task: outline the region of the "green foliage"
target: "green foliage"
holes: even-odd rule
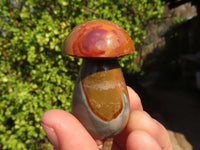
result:
[[[173,26],[176,26],[181,24],[186,20],[183,18],[179,17],[175,17],[173,22],[172,23]]]
[[[47,110],[56,108],[71,111],[71,104],[72,92],[77,75],[81,60],[73,57],[61,55],[61,50],[63,41],[74,26],[84,21],[94,19],[105,19],[113,21],[122,26],[132,37],[136,45],[140,45],[145,37],[145,27],[150,20],[160,17],[162,13],[162,9],[163,5],[160,0],[149,1],[145,0],[101,0],[97,1],[89,0],[43,0],[15,0],[11,1],[5,0],[1,0],[0,5],[0,81],[0,149],[50,149],[50,145],[47,140],[40,124],[42,114]],[[137,54],[136,53],[123,57],[120,61],[122,66],[131,71],[139,71],[138,67],[132,62],[132,57]]]

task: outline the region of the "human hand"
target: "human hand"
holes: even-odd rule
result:
[[[168,134],[166,129],[159,122],[152,118],[151,118],[149,114],[144,111],[139,97],[129,86],[128,89],[130,100],[130,108],[131,112],[130,115],[129,120],[125,129],[118,135],[114,137],[113,145],[111,150],[126,150],[124,149],[131,150],[172,150],[172,148]],[[80,122],[71,114],[62,110],[50,110],[45,112],[42,118],[42,125],[49,139],[53,145],[56,150],[98,150],[97,144]]]

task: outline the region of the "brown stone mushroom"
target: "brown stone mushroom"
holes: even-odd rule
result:
[[[120,67],[116,58],[121,56],[126,55],[134,51],[135,48],[131,39],[127,32],[120,26],[112,22],[105,20],[92,20],[81,24],[74,28],[65,41],[63,48],[63,53],[65,54],[83,58],[83,61],[73,95],[72,112],[76,117],[85,127],[92,136],[96,139],[103,139],[114,136],[120,132],[126,125],[128,118],[130,109],[129,108],[129,97],[123,75]]]

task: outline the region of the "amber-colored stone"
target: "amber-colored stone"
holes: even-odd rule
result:
[[[121,68],[116,68],[114,69],[109,70],[105,71],[102,71],[89,75],[82,80],[82,84],[85,95],[88,103],[90,107],[94,114],[100,118],[105,121],[109,121],[117,117],[121,112],[123,108],[122,92],[123,93],[127,95],[127,97],[128,97],[124,80],[121,70]]]
[[[114,23],[110,21],[104,20],[98,19],[100,20],[94,20],[88,21],[79,25],[70,33],[65,42],[63,48],[63,53],[70,55],[81,57],[117,57],[125,55],[130,53],[134,51],[134,46],[132,40],[126,31],[121,27],[115,23]]]

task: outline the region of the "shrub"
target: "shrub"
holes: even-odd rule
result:
[[[145,0],[101,0],[97,1],[89,0],[71,0],[67,1],[63,0],[22,0],[1,0],[0,3],[0,81],[0,149],[49,149],[50,147],[40,124],[42,114],[47,110],[55,108],[63,109],[70,112],[71,106],[72,92],[77,75],[81,60],[70,56],[63,56],[61,53],[62,43],[74,26],[84,21],[99,18],[110,20],[115,22],[122,26],[133,38],[136,45],[140,45],[145,37],[145,25],[151,20],[161,16],[163,5],[160,0],[149,1]],[[138,68],[132,62],[132,58],[136,53],[122,58],[121,65],[131,72]]]

